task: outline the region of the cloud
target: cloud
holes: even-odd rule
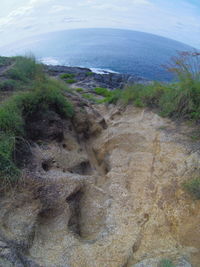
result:
[[[6,43],[33,35],[53,31],[76,28],[104,27],[119,28],[123,28],[144,31],[164,36],[184,42],[195,46],[199,46],[200,26],[200,5],[197,0],[170,0],[166,1],[158,0],[75,0],[30,0],[25,2],[25,0],[18,0],[18,6],[5,15],[0,17],[1,43]],[[9,2],[14,0],[6,0]]]
[[[65,12],[73,9],[72,8],[72,7],[61,5],[53,5],[51,8],[50,12],[48,13],[52,13],[53,14],[54,13]]]

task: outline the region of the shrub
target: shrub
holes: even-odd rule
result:
[[[1,105],[0,110],[0,181],[3,182],[7,181],[11,182],[15,180],[20,177],[20,171],[16,166],[14,156],[15,144],[16,140],[22,138],[26,138],[25,125],[28,120],[33,116],[39,112],[44,113],[50,111],[54,111],[64,118],[73,116],[73,107],[71,103],[67,101],[63,94],[65,87],[63,84],[56,80],[46,78],[45,81],[35,81],[34,85],[34,89],[27,92],[22,92],[15,95]]]
[[[141,107],[148,107],[155,108],[160,111],[160,114],[164,116],[176,117],[185,119],[196,120],[196,121],[200,119],[200,53],[194,52],[184,52],[179,54],[176,58],[173,58],[171,64],[167,66],[168,70],[172,71],[177,76],[177,81],[173,83],[161,83],[155,82],[147,85],[143,84],[135,84],[126,86],[119,96],[120,100],[126,105],[131,104]]]
[[[189,85],[195,81],[200,81],[200,71],[199,73],[200,67],[200,53],[195,51],[182,51],[184,52],[179,52],[178,55],[172,58],[171,61],[166,67],[169,71],[175,74],[178,80],[182,85],[187,87]]]
[[[73,79],[75,76],[75,74],[63,73],[65,74],[61,74],[60,77],[62,79]]]
[[[160,267],[175,267],[175,266],[171,260],[169,259],[164,259],[160,261],[159,266]]]
[[[173,115],[177,115],[187,119],[191,119],[198,120],[200,117],[200,53],[196,52],[180,52],[177,57],[172,58],[171,63],[167,67],[169,71],[173,72],[176,76],[178,81],[173,91],[170,92],[167,103],[170,108]],[[173,107],[169,104],[170,100],[173,104]]]
[[[40,80],[44,78],[44,74],[42,70],[42,65],[37,63],[34,57],[30,56],[31,57],[23,57],[19,56],[17,57],[13,57],[14,63],[15,63],[13,67],[7,72],[7,76],[12,79],[24,82],[28,82],[31,80]]]
[[[20,176],[20,170],[18,169],[13,161],[13,152],[15,148],[15,137],[8,135],[0,134],[0,182],[3,183],[10,183],[16,181]]]
[[[12,62],[12,58],[8,57],[4,57],[0,56],[0,66],[7,66],[11,64]]]
[[[25,92],[14,96],[14,102],[19,106],[22,111],[22,116],[25,118],[29,116],[30,117],[31,116],[39,110],[44,111],[49,110],[53,110],[63,117],[71,117],[73,114],[73,108],[70,102],[68,102],[65,98],[62,93],[61,88],[59,88],[60,84],[55,80],[49,80],[47,79],[45,83],[42,82],[37,84],[37,87],[33,90],[29,92]]]
[[[136,84],[130,85],[125,88],[122,94],[122,102],[125,104],[133,103],[137,106],[143,107],[144,106],[155,107],[159,107],[160,100],[163,94],[164,94],[166,90],[165,86],[160,83],[156,82],[148,85],[138,84]]]
[[[0,90],[3,91],[11,91],[19,89],[20,85],[21,84],[17,81],[10,79],[0,82]]]
[[[198,178],[195,178],[183,184],[184,187],[186,191],[197,199],[200,199],[200,177],[196,177]]]
[[[24,123],[22,116],[22,112],[20,108],[17,104],[13,97],[9,100],[0,106],[0,132],[3,132],[8,134],[9,135],[22,135],[23,131],[23,127]]]

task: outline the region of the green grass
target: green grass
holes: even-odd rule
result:
[[[121,99],[123,91],[119,89],[112,90],[112,91],[105,88],[98,88],[100,87],[94,89],[94,91],[95,93],[104,97],[104,98],[97,101],[99,103],[104,103],[115,104]]]
[[[69,84],[77,83],[76,82],[76,80],[74,79],[66,79],[65,82]]]
[[[94,73],[90,71],[91,72],[86,72],[86,76],[93,76]]]
[[[184,189],[191,195],[195,198],[198,199],[200,199],[200,177],[196,177],[198,178],[194,178],[187,182],[183,184]]]
[[[75,88],[76,92],[80,93],[85,91],[82,89],[84,88],[76,88],[76,90]]]
[[[45,78],[45,74],[44,74],[42,65],[37,63],[34,57],[30,56],[31,57],[23,57],[19,56],[17,57],[5,58],[5,60],[2,60],[1,56],[0,58],[0,65],[2,61],[2,66],[6,66],[6,64],[10,65],[12,62],[12,64],[9,70],[8,70],[4,73],[4,77],[5,78],[0,81],[0,91],[9,91],[26,90],[30,89],[33,87],[33,83],[36,81],[44,80]]]
[[[144,107],[157,108],[162,116],[167,116],[176,118],[180,118],[192,120],[200,120],[200,84],[195,86],[185,87],[179,82],[170,84],[164,84],[156,82],[155,83],[148,85],[134,84],[136,85],[127,86],[123,91],[121,97],[121,101],[125,104],[133,104],[139,107]]]
[[[71,79],[75,78],[75,74],[65,73],[63,74],[61,74],[60,77],[62,79]]]
[[[1,81],[0,82],[0,91],[12,91],[20,89],[21,85],[22,86],[21,82],[15,80],[9,79]]]
[[[73,116],[74,112],[72,104],[68,101],[64,95],[65,91],[68,90],[66,84],[60,81],[46,77],[40,68],[35,67],[31,64],[33,68],[29,68],[25,71],[22,71],[23,75],[21,73],[18,77],[26,77],[27,81],[30,79],[31,86],[28,91],[16,93],[12,96],[0,106],[0,184],[11,183],[18,180],[20,176],[20,171],[16,164],[14,156],[16,144],[20,139],[26,139],[26,123],[32,119],[30,118],[40,113],[43,114],[48,113],[48,111],[53,111],[60,115],[63,118],[69,118]],[[26,59],[20,59],[20,62],[27,62]],[[38,73],[40,69],[41,73]],[[28,61],[30,63],[29,58]]]
[[[45,84],[39,84],[34,90],[26,92],[20,93],[12,97],[0,107],[0,133],[1,131],[0,140],[0,180],[6,180],[13,181],[15,176],[16,180],[20,177],[15,174],[20,172],[18,168],[16,167],[14,159],[12,157],[14,153],[15,146],[14,145],[17,138],[21,137],[26,138],[25,125],[28,120],[33,116],[39,112],[43,114],[48,111],[52,110],[59,114],[61,117],[66,118],[73,116],[73,108],[70,102],[67,101],[58,87],[56,87],[56,82],[52,82],[51,80],[47,80]]]
[[[82,97],[89,100],[94,103],[97,103],[97,98],[92,94],[88,93],[84,93],[83,95],[82,93]]]
[[[159,264],[159,267],[175,267],[175,266],[171,260],[169,259],[162,259]]]
[[[26,83],[30,82],[32,80],[39,80],[43,78],[44,76],[43,70],[42,69],[42,65],[37,63],[34,57],[30,56],[31,57],[25,57],[17,56],[19,57],[14,57],[12,58],[15,64],[14,65],[7,73],[7,77],[14,80],[19,81]]]
[[[171,83],[164,83],[154,82],[150,84],[145,85],[141,84],[135,84],[126,86],[122,91],[118,91],[118,93],[113,93],[116,91],[108,92],[105,88],[100,88],[96,89],[96,93],[103,95],[105,98],[105,102],[111,102],[115,103],[119,101],[125,105],[132,104],[138,107],[148,107],[156,109],[160,115],[170,117],[196,121],[200,121],[200,53],[196,53],[184,52],[177,57],[171,60],[172,62],[168,68],[171,71],[176,75],[178,81]]]
[[[0,55],[0,66],[7,66],[11,64],[12,62],[12,58],[8,57],[1,57]]]
[[[6,134],[1,134],[0,137],[0,179],[1,185],[4,184],[2,185],[9,183],[9,184],[18,179],[19,179],[20,175],[20,171],[16,166],[13,160],[13,152],[15,148],[15,142],[16,140],[14,136],[4,135]]]
[[[107,97],[111,96],[112,92],[109,90],[105,88],[98,87],[94,89],[94,92],[99,95],[106,97]]]

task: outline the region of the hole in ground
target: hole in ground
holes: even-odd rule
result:
[[[92,173],[92,169],[89,161],[84,161],[82,162],[77,165],[76,165],[72,168],[68,170],[68,171],[72,173],[76,173],[82,175],[91,175]]]
[[[66,200],[69,205],[70,210],[71,212],[71,216],[68,223],[68,228],[74,233],[80,236],[81,236],[81,227],[80,223],[81,213],[81,204],[80,206],[82,195],[83,197],[83,192],[80,188],[79,190],[73,193],[69,196],[68,196]]]
[[[47,159],[49,160],[44,160],[46,161],[42,162],[42,166],[43,170],[47,172],[48,171],[50,170],[52,163],[53,163],[51,159]]]

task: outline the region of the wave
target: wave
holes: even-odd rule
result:
[[[51,57],[45,57],[41,58],[38,60],[44,64],[49,65],[55,65],[53,66],[58,65],[62,65],[60,61],[58,59]]]
[[[115,73],[117,74],[120,73],[109,69],[93,68],[89,68],[91,71],[97,74],[104,74]]]

